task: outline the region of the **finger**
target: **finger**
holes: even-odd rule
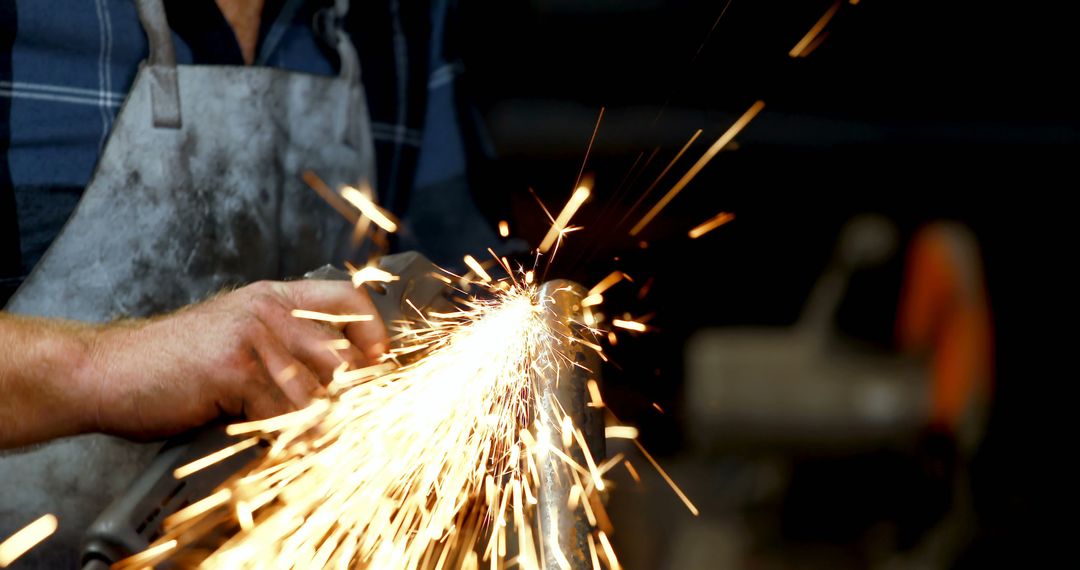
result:
[[[268,378],[266,384],[248,394],[244,399],[242,415],[251,420],[259,420],[278,416],[296,410],[296,408],[273,382]]]
[[[360,326],[366,323],[350,323],[343,332],[353,345],[359,348],[365,357],[368,364],[375,362],[387,351],[389,341],[386,331],[380,320],[378,329],[368,326]]]
[[[325,384],[332,380],[335,369],[344,361],[352,365],[359,365],[366,362],[366,355],[349,341],[342,332],[322,323],[292,316],[283,303],[278,309],[266,311],[259,317],[271,332],[276,335],[288,352],[313,372],[321,383]]]
[[[351,323],[343,329],[345,336],[366,355],[369,361],[381,355],[388,343],[387,331],[381,318],[366,291],[354,288],[350,282],[340,281],[307,280],[279,284],[279,291],[297,308],[342,315],[372,315],[372,320]]]
[[[282,390],[274,381],[263,359],[254,348],[250,348],[258,366],[257,377],[248,379],[242,384],[245,388],[242,395],[242,415],[252,420],[263,419],[294,411],[296,408]]]
[[[313,398],[327,394],[314,373],[298,360],[292,356],[282,343],[273,334],[269,332],[254,340],[255,349],[264,365],[269,376],[273,382],[285,395],[292,404],[298,408],[303,408],[310,404]]]

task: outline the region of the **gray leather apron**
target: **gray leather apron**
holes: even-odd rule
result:
[[[349,253],[349,225],[300,180],[303,170],[312,170],[331,185],[375,180],[373,146],[356,53],[345,32],[331,28],[341,62],[340,76],[328,77],[257,67],[176,65],[171,36],[161,0],[138,0],[140,18],[149,39],[150,54],[140,69],[113,127],[91,182],[75,212],[49,250],[5,308],[10,312],[97,322],[156,314],[196,302],[223,288],[256,280],[296,276],[328,262],[340,262]],[[48,511],[59,517],[58,534],[18,563],[24,567],[76,568],[80,537],[96,516],[130,483],[160,446],[141,445],[103,435],[86,435],[49,443],[32,450],[0,456],[0,538]],[[348,0],[338,0],[334,7],[338,21],[347,10]]]

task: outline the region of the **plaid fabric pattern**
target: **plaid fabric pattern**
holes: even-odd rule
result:
[[[69,216],[89,180],[119,108],[148,49],[133,0],[0,0],[0,306],[30,271]],[[452,91],[461,66],[442,57],[442,30],[452,7],[447,0],[369,2],[354,0],[345,22],[359,55],[373,125],[380,200],[400,215],[406,208],[414,181],[444,179],[464,173],[464,153],[458,158],[419,161],[421,144],[451,140],[463,146],[456,119],[441,115],[457,112]],[[330,1],[266,0],[257,52],[257,64],[311,73],[335,74],[337,55],[312,30],[316,13]],[[213,0],[165,0],[179,63],[242,64],[234,36]],[[425,130],[425,121],[433,122],[432,133]]]

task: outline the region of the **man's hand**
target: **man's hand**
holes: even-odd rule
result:
[[[322,386],[331,379],[333,370],[343,361],[362,366],[378,357],[387,347],[386,331],[368,296],[347,282],[310,280],[291,282],[259,282],[165,316],[96,327],[58,324],[52,320],[0,318],[0,339],[13,339],[38,359],[24,361],[15,353],[0,358],[0,448],[84,431],[99,431],[135,439],[162,438],[203,424],[221,415],[263,418],[294,410],[326,392]],[[337,314],[374,315],[374,320],[335,326],[292,316],[294,308]],[[47,378],[33,372],[45,370]],[[342,338],[351,341],[345,349]]]

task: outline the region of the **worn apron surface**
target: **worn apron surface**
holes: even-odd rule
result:
[[[325,263],[340,262],[348,253],[351,228],[300,179],[304,170],[312,170],[332,186],[376,180],[369,120],[355,51],[341,27],[331,24],[327,33],[336,44],[342,71],[334,78],[265,68],[177,65],[162,0],[139,0],[139,13],[151,47],[116,120],[91,181],[69,222],[5,309],[9,312],[97,322],[162,313],[202,299],[223,288],[258,280],[298,276]],[[58,534],[19,562],[20,567],[77,568],[81,534],[154,455],[160,445],[142,445],[102,435],[84,435],[0,456],[0,537],[4,537],[44,513],[55,513],[59,520]],[[340,22],[349,2],[338,0],[328,21]]]

